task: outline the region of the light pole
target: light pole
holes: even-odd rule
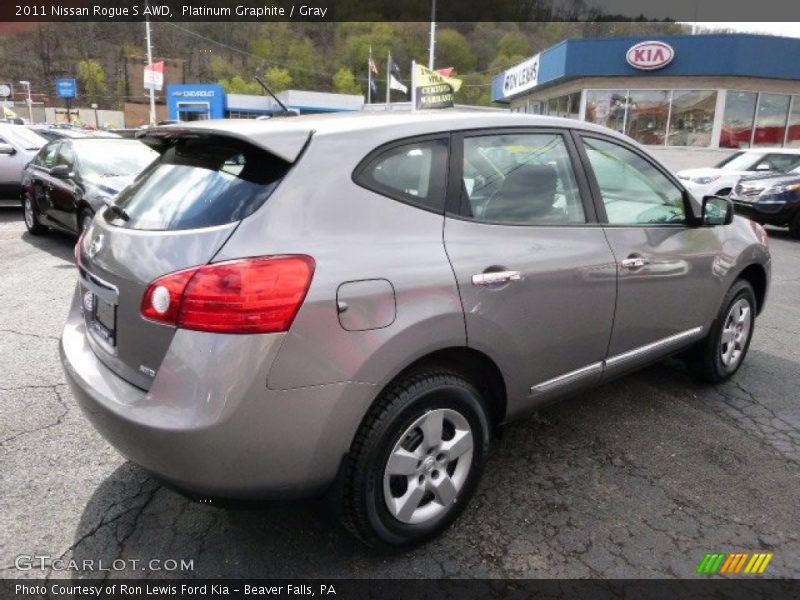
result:
[[[96,129],[100,130],[100,126],[98,118],[98,104],[96,103],[92,103],[90,107],[94,110],[95,124]]]
[[[32,103],[30,82],[22,80],[23,81],[18,82],[25,87],[27,92],[26,101],[28,109],[29,118],[29,122],[32,126],[33,120]]]

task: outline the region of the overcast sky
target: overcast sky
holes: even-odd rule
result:
[[[774,35],[778,35],[794,37],[800,37],[800,23],[794,22],[757,22],[753,23],[745,22],[698,22],[698,28],[707,27],[716,29],[721,28],[730,29],[741,32],[754,33],[766,33]]]

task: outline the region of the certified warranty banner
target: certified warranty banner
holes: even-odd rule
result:
[[[412,77],[415,95],[415,108],[420,109],[446,108],[454,106],[454,93],[460,89],[463,80],[447,76],[418,64],[415,64]]]

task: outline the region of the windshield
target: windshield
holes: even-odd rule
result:
[[[26,150],[38,150],[48,142],[48,140],[25,127],[21,126],[17,127],[10,127],[3,132],[15,145]]]
[[[138,174],[157,157],[158,153],[138,141],[97,140],[84,141],[76,140],[73,145],[81,167],[81,171],[85,174],[103,177],[126,176],[130,177]]]
[[[728,170],[746,171],[751,170],[754,165],[765,155],[761,152],[746,151],[748,152],[738,152],[728,157],[716,165],[716,168]]]

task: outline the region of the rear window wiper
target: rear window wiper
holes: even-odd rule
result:
[[[124,221],[129,221],[130,217],[126,211],[122,208],[114,204],[110,204],[108,207],[109,210]]]

